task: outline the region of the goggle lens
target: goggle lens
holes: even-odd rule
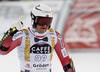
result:
[[[45,25],[50,26],[52,21],[52,18],[47,18],[43,17],[45,18],[41,17],[38,17],[37,20],[37,24],[39,24],[41,26]]]

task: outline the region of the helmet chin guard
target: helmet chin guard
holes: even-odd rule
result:
[[[38,5],[36,5],[33,8],[30,14],[31,15],[31,23],[32,23],[32,26],[36,28],[37,25],[38,23],[42,23],[42,24],[39,25],[44,25],[43,23],[45,23],[46,24],[47,23],[47,25],[49,25],[49,29],[51,25],[52,19],[54,17],[52,16],[52,10],[47,5],[44,4],[38,4]],[[42,21],[42,19],[44,20]],[[40,22],[39,20],[41,20]],[[40,18],[41,18],[41,19]],[[47,20],[46,19],[47,19]],[[50,21],[51,21],[51,22]],[[50,23],[50,24],[49,23]]]

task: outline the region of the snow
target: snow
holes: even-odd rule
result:
[[[69,53],[71,57],[72,57],[75,64],[76,72],[100,72],[99,66],[100,64],[100,51],[95,51],[97,52],[93,51],[95,52],[91,51],[83,52],[85,51],[81,52],[77,52],[73,53],[74,52]]]

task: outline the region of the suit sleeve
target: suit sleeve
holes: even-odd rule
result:
[[[5,38],[4,42],[2,44],[0,44],[0,55],[5,55],[12,51],[12,50],[21,44],[21,41],[22,41],[22,35],[19,35],[21,32],[16,33],[14,36],[11,37],[9,36]],[[19,35],[19,36],[18,36]]]
[[[64,66],[69,65],[70,59],[66,48],[65,47],[64,41],[61,35],[56,31],[57,37],[57,42],[55,46],[55,50],[61,63],[64,69]],[[64,72],[72,72],[71,68],[67,68],[69,69]]]

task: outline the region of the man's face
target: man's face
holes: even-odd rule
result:
[[[45,25],[41,26],[37,24],[36,28],[38,29],[36,31],[40,33],[45,33],[49,27],[50,26]]]

